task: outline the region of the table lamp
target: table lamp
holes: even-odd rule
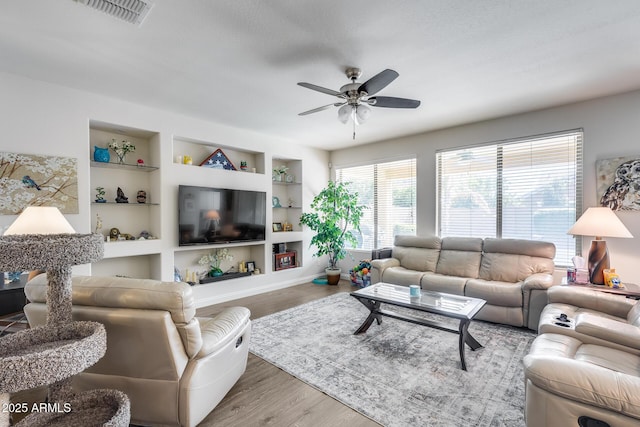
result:
[[[632,238],[633,236],[610,208],[606,207],[591,207],[586,210],[566,234],[585,236],[595,236],[591,243],[588,259],[588,264],[590,283],[604,285],[604,276],[603,271],[610,268],[610,264],[608,250],[605,242],[602,237]]]

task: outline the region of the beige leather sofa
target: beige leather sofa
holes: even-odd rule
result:
[[[431,290],[485,299],[487,303],[477,315],[476,319],[537,329],[540,314],[547,302],[546,290],[553,285],[555,245],[548,242],[512,239],[445,237],[396,236],[390,258],[372,260],[371,278],[373,283],[384,282],[402,285],[419,285],[425,290]]]
[[[565,427],[569,426],[600,427],[636,427],[640,425],[640,356],[606,346],[585,343],[573,337],[559,334],[545,333],[537,337],[532,344],[530,352],[523,360],[525,372],[526,393],[525,416],[527,427]]]
[[[573,337],[584,343],[600,345],[618,349],[633,354],[640,355],[640,305],[636,300],[628,299],[623,296],[604,293],[581,287],[564,285],[566,286],[555,286],[548,290],[548,296],[549,304],[543,309],[539,324],[539,333],[556,333]],[[567,320],[560,318],[560,314],[565,314]]]
[[[93,320],[104,324],[107,332],[107,350],[105,356],[96,364],[74,378],[73,385],[79,391],[99,388],[118,389],[126,393],[131,402],[131,423],[136,425],[171,426],[195,426],[218,404],[245,371],[251,327],[249,310],[242,307],[227,308],[214,318],[196,318],[192,289],[188,284],[147,280],[106,277],[73,277],[73,319],[78,320]],[[46,277],[43,273],[26,284],[25,293],[30,302],[24,309],[30,325],[35,326],[46,322]]]

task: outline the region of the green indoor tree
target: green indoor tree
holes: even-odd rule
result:
[[[330,284],[337,284],[339,280],[340,269],[336,266],[338,261],[344,259],[347,254],[346,243],[356,246],[357,241],[351,230],[359,231],[360,223],[364,207],[358,204],[358,194],[350,192],[345,183],[329,181],[328,185],[312,200],[311,207],[313,212],[301,214],[300,225],[305,225],[316,232],[311,241],[311,245],[315,245],[317,250],[314,256],[319,257],[329,255],[329,261],[327,271],[327,278]]]

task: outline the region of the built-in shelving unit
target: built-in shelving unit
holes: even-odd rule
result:
[[[279,272],[301,266],[302,262],[302,230],[299,223],[302,212],[302,160],[274,157],[272,161],[272,217],[273,221],[271,239],[271,243],[282,243],[278,247],[284,248],[285,253],[295,252],[294,262],[283,268],[279,261],[281,253],[272,250],[272,264],[271,268],[273,272]],[[281,174],[277,172],[285,168],[287,173]]]
[[[268,145],[254,143],[217,143],[214,137],[210,140],[164,133],[92,120],[89,125],[89,174],[91,229],[105,235],[104,258],[91,265],[91,274],[98,276],[121,276],[169,281],[178,276],[194,284],[194,295],[208,301],[221,294],[234,295],[244,289],[255,289],[263,286],[270,290],[298,280],[309,244],[299,223],[304,204],[303,160],[273,155]],[[259,241],[199,244],[179,247],[178,190],[179,185],[245,190],[266,193],[266,240]],[[202,256],[223,248],[228,249],[234,259],[222,262],[221,268],[227,275],[221,279],[200,280],[209,268],[198,263]],[[126,155],[123,164],[117,162],[117,156],[110,150],[111,159],[107,162],[95,161],[94,147],[106,148],[113,139],[119,142],[126,140],[136,145],[135,151]],[[283,244],[282,248],[296,254],[276,269],[273,247],[274,243]],[[211,155],[221,152],[226,163],[222,167],[210,165],[200,166],[207,158],[223,158]],[[117,228],[120,233],[133,236],[134,240],[112,240],[107,238],[112,228]],[[249,263],[254,270],[252,274],[240,274],[240,263]],[[116,202],[118,186],[128,199],[128,203]],[[139,190],[146,191],[146,203],[137,203],[136,196]],[[277,177],[272,174],[272,169],[285,166],[287,173]],[[97,187],[104,187],[104,202],[97,202]],[[143,240],[138,237],[146,231],[152,238]],[[280,224],[280,228],[274,230],[273,223]]]

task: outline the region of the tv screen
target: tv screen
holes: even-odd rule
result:
[[[179,246],[235,242],[265,240],[266,203],[266,193],[262,192],[180,185],[178,193],[179,211]]]

